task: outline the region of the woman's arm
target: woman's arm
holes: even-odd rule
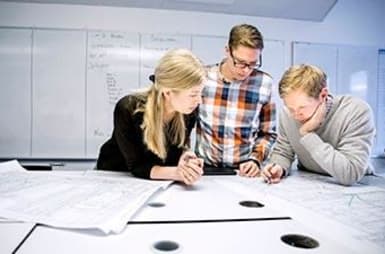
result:
[[[179,181],[183,182],[186,184],[190,185],[199,180],[203,173],[203,159],[197,158],[195,154],[191,151],[185,151],[180,158],[177,166],[156,166],[152,167],[150,177],[152,179],[159,179]]]

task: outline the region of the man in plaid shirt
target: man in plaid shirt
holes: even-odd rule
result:
[[[253,177],[259,175],[262,163],[267,157],[272,146],[276,139],[276,117],[275,104],[271,101],[272,85],[272,79],[270,75],[259,70],[262,63],[261,53],[263,48],[263,37],[256,27],[246,24],[242,24],[233,27],[230,33],[228,44],[225,49],[226,58],[218,64],[208,67],[208,79],[203,90],[197,125],[196,154],[204,160],[205,164],[211,167],[239,169],[239,175]]]

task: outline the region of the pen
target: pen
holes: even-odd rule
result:
[[[267,176],[266,175],[265,181],[266,183],[271,184],[271,177]],[[269,170],[275,166],[277,164],[273,163],[269,169]]]

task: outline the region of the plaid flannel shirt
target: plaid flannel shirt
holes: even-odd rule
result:
[[[277,137],[276,130],[276,115],[275,104],[271,101],[272,85],[272,78],[267,74],[259,70],[255,70],[251,73],[250,77],[243,81],[228,83],[224,82],[219,72],[219,65],[209,66],[208,79],[203,90],[202,97],[202,102],[199,108],[199,114],[197,124],[196,151],[197,155],[203,158],[206,164],[219,167],[238,167],[240,163],[250,160],[256,160],[261,164],[267,157]]]

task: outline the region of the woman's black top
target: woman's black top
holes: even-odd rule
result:
[[[135,112],[138,107],[146,103],[146,98],[135,95],[127,95],[119,100],[114,111],[114,128],[111,138],[102,145],[97,162],[97,169],[117,171],[128,171],[138,177],[149,179],[152,167],[156,165],[163,166],[176,166],[183,151],[183,148],[171,143],[167,139],[167,155],[164,161],[149,150],[143,140],[143,132],[140,126],[143,121],[143,112]],[[189,144],[189,138],[196,121],[196,110],[192,113],[184,116],[186,131],[186,137],[185,144]]]

